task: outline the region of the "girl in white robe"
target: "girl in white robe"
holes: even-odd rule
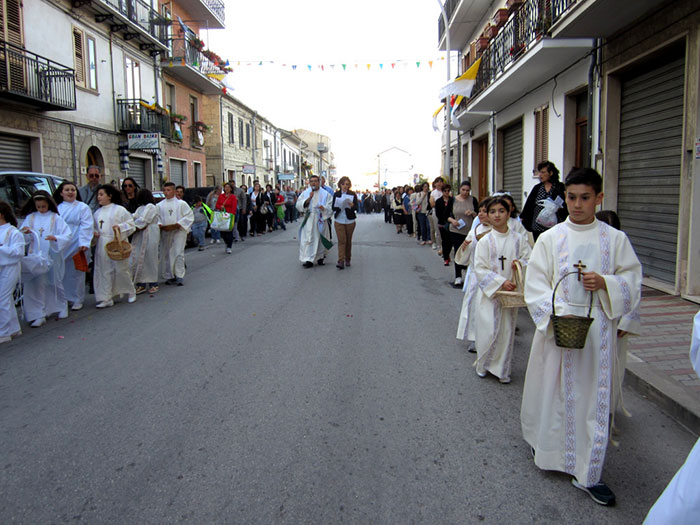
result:
[[[465,241],[462,248],[456,251],[455,260],[457,264],[468,266],[463,290],[464,294],[457,330],[457,338],[462,340],[475,341],[476,326],[474,308],[474,299],[476,295],[477,283],[474,270],[475,250],[478,241],[490,231],[491,227],[488,221],[487,207],[490,197],[479,203],[478,216]],[[470,344],[469,350],[473,352],[474,346]]]
[[[79,200],[79,193],[77,187],[72,182],[63,182],[54,193],[54,197],[58,205],[59,214],[68,225],[72,233],[71,243],[64,252],[65,270],[63,280],[63,284],[66,300],[72,304],[72,310],[80,310],[83,306],[85,295],[85,273],[76,269],[73,258],[78,252],[83,252],[89,264],[91,255],[90,248],[94,230],[94,224],[91,209],[84,203]]]
[[[121,197],[118,191],[112,185],[103,185],[98,189],[97,198],[101,207],[94,213],[96,245],[94,268],[94,286],[97,303],[97,308],[104,308],[113,306],[113,297],[123,294],[128,295],[128,302],[133,303],[137,297],[130,272],[128,259],[118,261],[108,258],[105,245],[115,239],[115,230],[120,230],[121,240],[126,240],[135,230],[133,217],[121,204]]]
[[[68,318],[68,307],[63,287],[64,265],[64,253],[70,244],[72,236],[70,228],[58,214],[57,207],[50,194],[40,189],[23,206],[21,212],[24,217],[20,230],[26,234],[35,233],[39,240],[39,251],[51,261],[47,272],[37,275],[24,274],[23,282],[23,308],[25,318],[33,328],[45,324],[47,316],[56,313],[59,319]],[[26,238],[29,242],[35,242],[33,235]]]
[[[531,252],[529,244],[523,236],[509,229],[508,225],[509,205],[504,197],[495,197],[487,205],[488,217],[493,229],[478,242],[475,252],[474,269],[477,286],[474,309],[477,314],[476,346],[477,358],[474,364],[477,374],[484,378],[488,372],[498,377],[501,383],[510,383],[512,353],[518,308],[503,308],[495,293],[500,290],[511,291],[515,289],[513,265],[517,259],[525,268]]]
[[[159,214],[151,192],[147,189],[140,189],[135,200],[139,206],[133,215],[136,230],[132,239],[132,250],[130,260],[130,268],[136,287],[136,295],[145,292],[154,293],[158,291],[159,251],[160,237],[160,229],[158,225]]]
[[[4,201],[0,201],[0,343],[9,342],[12,337],[20,335],[21,331],[15,306],[13,294],[20,277],[20,263],[24,253],[25,242],[22,234],[16,227],[17,223],[10,205]]]

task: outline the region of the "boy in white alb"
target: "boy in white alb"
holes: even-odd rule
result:
[[[566,178],[566,201],[570,215],[568,219],[540,235],[530,259],[525,286],[525,299],[537,329],[534,336],[525,381],[521,411],[521,424],[524,437],[532,448],[535,463],[540,469],[565,472],[571,475],[574,486],[588,493],[600,505],[612,505],[615,501],[614,493],[600,480],[608,441],[613,365],[616,352],[618,320],[633,311],[640,300],[642,275],[641,266],[628,239],[624,233],[596,220],[595,207],[602,202],[602,179],[597,172],[589,168],[574,169]],[[583,349],[562,348],[556,345],[550,316],[553,312],[552,291],[561,278],[561,283],[556,291],[555,308],[557,316],[587,316],[589,301],[593,300],[592,321]]]
[[[159,216],[158,224],[161,230],[160,249],[160,262],[161,274],[167,284],[176,284],[181,287],[184,283],[185,269],[185,259],[184,252],[188,232],[194,220],[193,212],[186,202],[176,198],[176,186],[173,182],[164,183],[163,190],[166,198],[157,204]]]

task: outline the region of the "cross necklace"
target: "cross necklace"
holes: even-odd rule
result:
[[[505,269],[504,264],[504,262],[508,259],[502,255],[502,256],[497,259],[501,262],[501,269],[503,270]]]
[[[101,231],[104,221],[105,220],[100,220],[99,223],[100,229]]]
[[[38,229],[40,238],[44,238],[43,237],[44,230],[43,227]]]

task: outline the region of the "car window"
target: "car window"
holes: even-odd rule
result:
[[[19,205],[21,205],[38,190],[45,190],[51,195],[52,189],[46,177],[27,175],[17,175],[16,177],[19,188],[20,195],[18,197]]]
[[[16,195],[14,185],[13,178],[10,174],[9,176],[0,176],[0,200],[4,201],[10,204],[14,209],[18,207],[18,203],[16,199]]]

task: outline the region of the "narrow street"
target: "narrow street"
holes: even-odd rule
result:
[[[0,348],[0,433],[1,437],[0,522],[5,523],[278,523],[639,523],[694,445],[695,437],[633,391],[625,389],[625,403],[633,418],[618,416],[620,447],[609,446],[603,478],[618,495],[615,508],[600,507],[571,485],[567,476],[538,471],[521,436],[519,418],[521,393],[533,327],[527,312],[521,310],[511,384],[503,385],[493,378],[479,379],[471,366],[474,357],[454,335],[463,293],[452,288],[453,268],[445,268],[436,254],[372,215],[359,218],[351,268],[339,272],[334,266],[335,249],[326,267],[301,268],[295,228],[236,244],[232,256],[225,255],[223,244],[188,252],[185,287],[162,286],[156,296],[140,295],[135,304],[120,303],[104,311],[95,310],[92,296],[82,311],[38,329],[24,328],[25,335]]]

